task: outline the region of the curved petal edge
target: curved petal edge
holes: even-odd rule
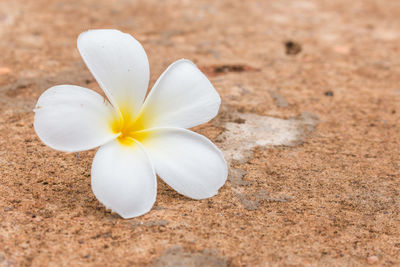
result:
[[[117,114],[111,105],[101,96],[95,92],[86,88],[70,85],[59,85],[46,90],[40,97],[34,110],[35,114],[34,119],[34,128],[39,138],[48,146],[56,150],[68,152],[75,152],[87,150],[100,146],[116,138],[120,134],[115,134],[111,128],[110,123]]]
[[[97,30],[90,30],[79,35],[77,42],[78,49],[85,63],[107,96],[114,107],[121,109],[126,113],[130,113],[134,117],[141,109],[148,87],[150,70],[147,55],[141,44],[129,34],[117,30],[107,29],[101,29]]]
[[[195,64],[190,61],[185,59],[181,59],[171,64],[158,79],[146,99],[140,114],[142,116],[147,128],[160,127],[170,127],[189,128],[207,122],[216,116],[218,112],[221,100],[219,95],[205,75],[199,70]]]
[[[141,142],[150,156],[157,174],[171,187],[181,194],[194,199],[202,199],[211,197],[217,194],[219,189],[225,184],[228,173],[227,165],[222,153],[210,140],[203,136],[185,129],[161,127],[140,132],[143,136]]]
[[[98,200],[106,207],[117,213],[125,219],[140,216],[150,211],[156,199],[157,185],[156,176],[151,162],[146,152],[138,142],[128,146],[122,144],[116,140],[103,146],[98,150],[92,163],[91,178],[92,191]]]

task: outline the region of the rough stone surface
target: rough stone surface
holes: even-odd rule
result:
[[[228,266],[226,259],[219,257],[216,252],[206,250],[195,253],[186,252],[179,246],[174,246],[165,250],[163,254],[152,263],[152,266],[157,267],[165,267],[163,266],[172,267],[184,267],[188,266],[201,267],[205,266],[214,267],[224,267]]]
[[[368,266],[400,266],[400,107],[400,2],[392,0],[292,0],[270,1],[120,0],[9,0],[0,4],[0,266],[135,266],[179,264],[199,266]],[[57,152],[43,145],[33,130],[33,107],[43,90],[58,84],[75,84],[99,91],[98,85],[85,66],[76,48],[78,34],[92,28],[116,28],[132,34],[141,42],[148,54],[151,70],[150,87],[170,63],[180,58],[190,58],[207,75],[222,98],[220,113],[215,119],[193,129],[211,139],[224,151],[230,166],[230,178],[214,198],[198,201],[182,197],[159,179],[156,205],[148,214],[131,220],[124,220],[106,210],[95,198],[90,188],[90,169],[95,150],[74,154]]]

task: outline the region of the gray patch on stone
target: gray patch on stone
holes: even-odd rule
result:
[[[288,202],[293,198],[289,196],[273,197],[270,196],[270,193],[265,190],[260,190],[252,194],[243,194],[237,193],[236,195],[244,208],[249,211],[253,211],[258,209],[260,205],[261,204],[265,202],[279,202],[284,203]]]
[[[261,190],[257,191],[254,195],[257,201],[262,201],[267,199],[270,198],[270,195],[268,191],[264,190]]]
[[[246,210],[253,211],[258,209],[258,205],[259,205],[258,201],[255,201],[248,199],[246,194],[237,194],[237,196],[239,199],[242,205]]]
[[[289,104],[288,103],[284,97],[277,91],[269,90],[269,93],[270,95],[274,100],[277,106],[280,107],[285,108],[283,107],[288,107]]]
[[[130,221],[129,223],[133,226],[135,227],[140,226],[148,227],[161,226],[166,226],[169,222],[166,220],[158,220],[156,221]]]
[[[233,119],[222,126],[226,129],[216,140],[221,144],[226,160],[229,162],[245,163],[251,157],[253,148],[258,147],[278,146],[279,145],[293,146],[302,142],[306,136],[305,131],[309,132],[313,130],[317,121],[316,116],[310,113],[303,113],[299,118],[283,119],[247,113],[241,114],[237,113],[232,115]],[[241,123],[236,123],[231,121],[238,121],[238,118]]]
[[[166,249],[160,257],[153,261],[152,266],[159,267],[184,267],[188,266],[201,267],[205,266],[210,267],[221,267],[228,266],[227,260],[223,257],[219,256],[216,251],[205,250],[198,252],[185,252],[181,246],[177,245]]]
[[[161,206],[155,206],[151,209],[156,210],[165,210],[168,208]]]
[[[229,169],[229,172],[228,179],[232,184],[233,185],[245,186],[250,184],[249,182],[245,181],[243,181],[243,178],[247,173],[248,172],[242,169],[232,167],[232,168]]]
[[[308,133],[315,130],[315,126],[319,123],[319,119],[317,115],[313,113],[309,112],[304,112],[300,114],[299,120],[302,121],[303,133],[305,132]],[[304,138],[304,133],[303,135],[303,140]]]

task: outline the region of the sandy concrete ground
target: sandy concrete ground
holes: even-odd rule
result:
[[[400,2],[391,0],[359,0],[203,1],[185,0],[177,1],[79,0],[63,1],[37,0],[2,0],[0,4],[0,134],[0,266],[130,266],[135,265],[180,266],[363,266],[369,264],[388,266],[400,264],[400,158],[399,153],[400,105]],[[51,150],[39,141],[33,129],[33,108],[39,95],[46,89],[57,84],[73,84],[99,89],[77,52],[76,39],[80,32],[94,28],[116,28],[130,33],[142,43],[150,59],[152,84],[170,63],[180,58],[190,58],[205,72],[221,95],[223,103],[218,118],[194,130],[212,139],[224,152],[231,167],[229,179],[218,195],[208,200],[196,201],[181,196],[159,180],[157,201],[152,211],[142,217],[126,220],[108,212],[95,198],[90,189],[90,166],[95,151],[80,153],[80,157]]]

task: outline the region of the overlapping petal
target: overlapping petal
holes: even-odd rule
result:
[[[69,85],[61,85],[50,88],[40,96],[35,109],[34,126],[36,132],[39,137],[45,144],[54,149],[67,152],[81,151],[94,148],[104,144],[116,138],[118,134],[113,133],[110,123],[116,114],[113,108],[102,96],[91,90],[82,87]]]
[[[138,136],[146,150],[149,154],[157,174],[169,185],[179,193],[191,198],[198,199],[202,199],[214,196],[218,193],[218,189],[225,183],[227,176],[227,165],[220,150],[209,140],[203,136],[188,130],[176,128],[154,128],[149,130],[143,131]]]
[[[218,94],[208,79],[191,61],[182,59],[177,61],[170,65],[164,73],[159,78],[146,99],[140,115],[147,128],[160,127],[176,127],[189,128],[206,122],[215,117],[218,112],[221,100]]]
[[[92,191],[100,202],[120,215],[124,218],[130,218],[142,215],[150,210],[156,199],[157,184],[156,183],[156,176],[151,163],[145,151],[140,144],[136,143],[130,146],[122,145],[117,141],[113,141],[101,147],[96,154],[92,164],[91,177]]]
[[[77,40],[78,49],[87,66],[114,106],[124,110],[124,113],[134,116],[138,113],[141,107],[148,88],[149,76],[149,65],[146,53],[140,43],[130,35],[116,30],[91,30],[81,34]]]

